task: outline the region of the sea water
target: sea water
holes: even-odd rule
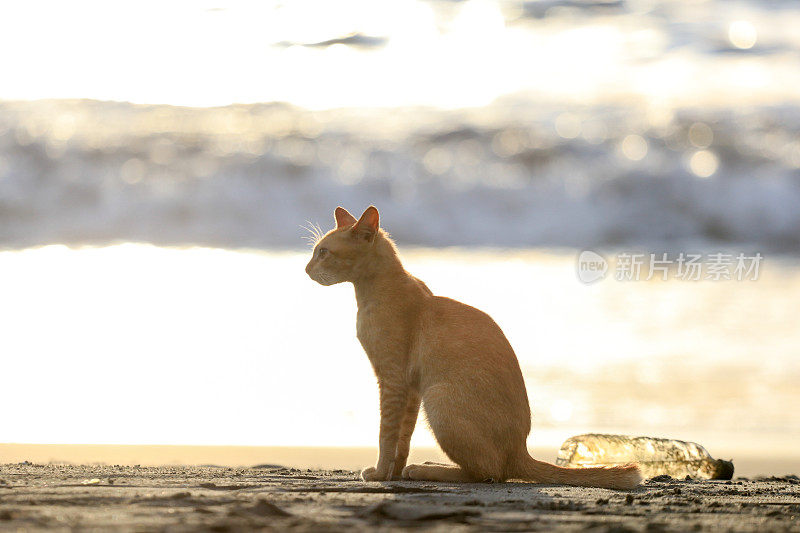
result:
[[[201,248],[180,249],[127,244],[109,247],[72,249],[56,246],[0,253],[3,401],[2,441],[29,443],[189,444],[276,446],[375,446],[379,418],[375,377],[355,337],[355,300],[349,283],[325,288],[309,280],[303,271],[308,251],[236,251]],[[758,281],[618,281],[612,277],[587,286],[576,277],[575,255],[564,251],[465,249],[409,249],[404,252],[405,266],[436,293],[456,298],[490,313],[505,331],[520,361],[534,414],[530,446],[555,448],[570,435],[592,432],[648,435],[700,442],[716,457],[758,456],[763,459],[793,457],[800,426],[797,383],[800,376],[795,296],[800,289],[800,269],[794,260],[767,257]],[[436,446],[422,419],[413,441],[416,447]]]

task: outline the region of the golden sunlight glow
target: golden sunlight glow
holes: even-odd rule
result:
[[[373,372],[354,334],[355,302],[349,284],[322,288],[308,279],[303,270],[308,253],[159,248],[147,245],[127,244],[102,248],[69,249],[63,246],[0,252],[2,351],[3,394],[21,400],[17,408],[3,411],[3,439],[9,442],[295,446],[375,446],[378,426],[378,395]],[[608,391],[633,378],[649,384],[669,382],[663,362],[698,351],[708,354],[692,372],[741,365],[761,348],[776,355],[762,371],[779,373],[793,353],[785,347],[796,344],[797,328],[791,318],[800,279],[780,273],[732,291],[726,283],[682,284],[623,284],[608,280],[589,287],[575,280],[574,257],[537,252],[445,249],[409,250],[404,255],[407,268],[426,281],[434,292],[460,299],[489,313],[502,327],[520,360],[534,415],[533,445],[557,445],[572,433],[609,429],[602,419],[619,418],[610,409]],[[741,409],[712,404],[713,413],[703,411],[705,403],[682,403],[676,394],[669,400],[707,425],[709,419],[741,416]],[[726,327],[705,328],[703,318],[716,311],[721,301],[741,309]],[[777,388],[759,392],[758,401],[778,405],[796,392],[791,383],[776,380]],[[436,445],[423,421],[414,435],[414,446]],[[652,403],[632,407],[640,430]],[[766,337],[751,337],[741,332],[754,325],[774,333]],[[754,303],[762,300],[768,290],[776,306],[768,313]],[[713,394],[725,393],[729,384],[723,381]],[[782,418],[781,409],[765,409]],[[476,283],[476,276],[493,282]]]
[[[315,400],[297,393],[296,387],[280,377],[285,372],[306,376],[308,360],[294,356],[296,349],[274,334],[302,318],[297,308],[290,319],[283,307],[268,304],[274,299],[290,303],[283,284],[267,278],[265,272],[284,277],[302,268],[305,257],[271,263],[265,256],[206,249],[178,250],[128,244],[113,247],[72,250],[60,245],[2,254],[2,278],[15,280],[13,284],[4,284],[4,305],[0,310],[0,320],[4,325],[4,351],[3,369],[5,375],[25,375],[37,368],[37,386],[49,394],[24,396],[14,383],[5,388],[27,398],[26,408],[4,413],[5,439],[27,442],[251,444],[313,442],[313,430],[297,424],[291,413],[270,410],[270,416],[286,429],[277,434],[267,426],[248,430],[218,398],[221,391],[233,402],[268,408],[279,397],[292,399],[298,413],[310,408]],[[339,413],[351,413],[352,406],[373,396],[368,366],[361,377],[366,386],[339,388],[336,398],[350,398],[338,406]],[[327,376],[336,376],[337,361],[319,357],[313,363]],[[155,414],[166,407],[181,410],[181,425]],[[357,423],[352,434],[339,445],[372,438],[371,431],[359,436]],[[359,414],[377,424],[377,413],[367,410]],[[31,413],[46,413],[50,419],[46,425]],[[216,420],[214,431],[201,430],[208,420]],[[319,344],[305,354],[321,354],[324,347]],[[314,288],[304,283],[296,296],[305,301],[302,291]],[[357,354],[344,338],[340,346]],[[191,397],[189,410],[178,407]],[[316,325],[316,333],[325,333],[325,326]],[[317,378],[305,378],[306,387]]]
[[[632,96],[678,102],[719,102],[724,95],[739,104],[769,96],[799,97],[793,88],[800,84],[800,74],[789,59],[779,56],[758,59],[780,81],[768,95],[752,91],[751,78],[736,75],[743,57],[698,58],[682,48],[671,51],[666,28],[645,27],[624,18],[517,20],[504,3],[493,0],[468,0],[445,8],[420,0],[346,0],[331,2],[326,0],[201,2],[187,0],[127,2],[33,0],[29,2],[7,2],[0,4],[0,48],[15,51],[4,56],[0,99],[82,98],[211,107],[233,103],[284,101],[315,110],[324,108],[421,105],[449,108],[483,106],[504,95],[527,94],[577,101],[627,101]],[[754,47],[758,37],[754,24],[745,20],[732,21],[727,32],[732,46],[744,49]]]
[[[553,420],[560,422],[566,422],[572,417],[573,409],[572,401],[566,400],[557,400],[550,406],[550,414]]]

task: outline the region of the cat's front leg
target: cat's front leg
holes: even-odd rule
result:
[[[376,466],[364,469],[361,473],[362,479],[366,481],[385,481],[390,480],[394,471],[401,426],[407,405],[408,391],[402,381],[387,380],[379,381],[380,395],[380,408],[381,418],[379,436],[379,456]]]
[[[405,468],[410,450],[410,441],[416,425],[420,407],[420,397],[418,393],[414,392],[408,394],[406,407],[401,424],[394,467],[392,474],[392,479],[400,479],[404,468]]]

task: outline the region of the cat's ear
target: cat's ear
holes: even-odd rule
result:
[[[344,227],[351,226],[357,222],[355,218],[347,210],[340,206],[335,209],[334,215],[337,229]]]
[[[352,230],[354,235],[358,237],[372,242],[379,228],[379,214],[377,208],[370,206],[364,212]]]

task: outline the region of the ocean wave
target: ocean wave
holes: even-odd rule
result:
[[[601,247],[671,247],[694,241],[704,246],[742,245],[763,250],[797,251],[800,237],[800,108],[789,105],[746,109],[663,109],[645,106],[560,108],[508,100],[478,110],[438,111],[428,109],[308,111],[279,104],[200,109],[87,101],[0,102],[0,245],[13,248],[53,243],[96,244],[130,240],[165,244],[234,247],[299,247],[306,219],[326,227],[337,204],[357,212],[372,203],[379,207],[386,227],[401,243],[438,246],[455,245]]]

